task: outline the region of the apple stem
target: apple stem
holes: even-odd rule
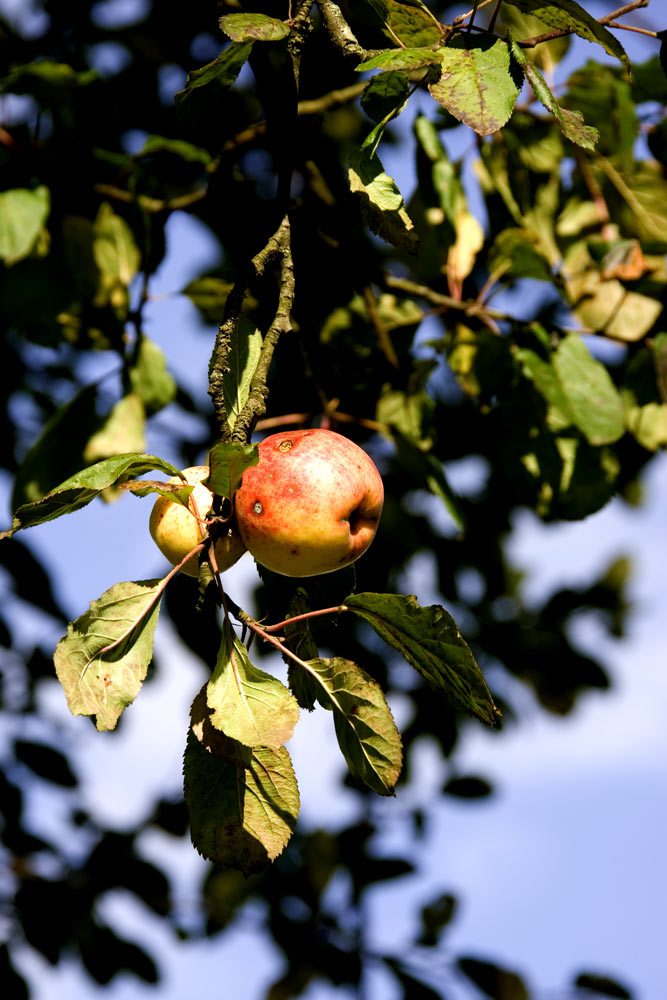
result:
[[[260,626],[262,632],[270,633],[278,631],[282,629],[286,626],[300,621],[327,614],[337,613],[345,609],[344,604],[323,609],[311,611],[298,615],[279,623],[269,626]]]

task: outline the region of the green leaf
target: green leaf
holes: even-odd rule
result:
[[[219,18],[219,25],[222,31],[229,36],[232,41],[238,43],[249,41],[277,41],[289,35],[289,28],[284,22],[260,13],[245,13],[225,15]]]
[[[523,0],[506,0],[506,2],[524,12],[535,16],[551,28],[572,31],[586,40],[600,44],[608,54],[620,60],[630,73],[630,62],[622,46],[615,36],[574,0]]]
[[[359,150],[352,153],[349,164],[349,178],[351,191],[361,195],[367,222],[371,229],[388,242],[414,253],[418,247],[418,238],[414,230],[414,226],[406,210],[403,198],[393,178],[386,174],[376,151],[385,127],[393,114],[388,114],[368,135]]]
[[[194,485],[187,485],[181,481],[180,483],[171,483],[162,481],[144,480],[131,480],[118,484],[115,488],[122,492],[127,492],[139,497],[143,497],[154,494],[167,497],[173,502],[178,503],[189,509],[189,499],[194,489]]]
[[[612,443],[620,438],[625,431],[622,401],[605,366],[593,358],[581,337],[576,334],[569,334],[560,343],[553,357],[553,365],[566,396],[574,421],[592,445]]]
[[[553,275],[547,259],[541,252],[537,235],[522,229],[508,228],[497,236],[489,252],[489,271],[500,272],[518,278],[531,278],[535,280],[553,282]]]
[[[398,106],[404,103],[409,94],[410,86],[409,76],[402,72],[390,72],[379,74],[370,81],[361,98],[361,105],[366,114],[372,119],[377,122],[381,121]]]
[[[196,90],[214,83],[226,89],[233,85],[242,67],[248,59],[253,45],[252,40],[241,43],[232,43],[213,61],[198,69],[188,73],[185,88],[175,94],[175,102],[182,111]]]
[[[37,525],[75,511],[85,506],[107,489],[115,485],[122,479],[143,474],[155,470],[165,472],[171,476],[180,476],[180,471],[174,466],[155,456],[144,454],[126,454],[112,457],[78,472],[63,482],[37,501],[22,505],[15,512],[11,528],[1,533],[0,538],[11,536],[17,530]]]
[[[80,390],[47,421],[39,437],[26,454],[17,473],[13,489],[11,504],[12,511],[27,503],[36,501],[61,482],[63,476],[79,470],[83,464],[83,451],[90,437],[101,424],[95,407],[98,391],[97,385],[89,385]]]
[[[115,404],[101,427],[89,440],[84,451],[84,460],[90,464],[112,456],[131,453],[143,453],[146,445],[144,431],[146,415],[142,401],[136,393],[129,393]]]
[[[240,413],[249,397],[251,384],[261,353],[263,338],[255,323],[245,314],[241,313],[231,335],[230,348],[223,377],[223,391],[229,428],[233,429]]]
[[[140,264],[140,253],[135,243],[132,232],[126,222],[116,214],[108,203],[102,203],[93,226],[93,255],[100,274],[101,287],[108,293],[111,304],[117,306],[125,305],[127,300],[127,289],[136,275]]]
[[[116,583],[97,600],[92,602],[87,612],[68,626],[67,635],[58,643],[54,656],[57,675],[65,691],[69,708],[73,715],[88,715],[94,718],[98,731],[114,729],[124,709],[134,701],[141,687],[153,654],[153,639],[159,611],[159,599],[163,585],[162,580]]]
[[[9,266],[28,256],[34,248],[48,217],[50,209],[50,190],[43,185],[34,189],[18,188],[0,192],[0,258]]]
[[[294,830],[299,809],[299,793],[290,758],[285,746],[275,750],[260,747],[244,755],[230,751],[226,756],[210,751],[191,730],[188,736],[184,759],[184,793],[190,816],[192,842],[199,853],[222,868],[237,868],[246,876],[261,870],[282,853]]]
[[[241,445],[225,442],[220,442],[213,446],[209,454],[210,473],[204,484],[215,494],[231,499],[241,484],[243,474],[245,470],[256,465],[259,460],[259,453],[256,445]]]
[[[400,652],[434,689],[440,693],[458,709],[468,712],[489,725],[495,725],[501,715],[493,702],[482,673],[451,615],[439,605],[420,607],[415,596],[363,593],[350,595],[344,602],[345,608],[367,621],[384,641]]]
[[[442,72],[438,81],[429,85],[429,90],[434,99],[456,118],[475,130],[479,135],[487,135],[497,131],[509,120],[520,90],[511,64],[509,49],[504,41],[483,36],[472,41],[467,37],[463,39],[457,36],[448,47],[442,50]]]
[[[142,336],[139,343],[137,355],[128,372],[129,380],[133,391],[142,402],[147,416],[151,416],[165,407],[175,398],[177,387],[175,381],[167,369],[166,357],[160,347],[146,336]]]
[[[266,747],[277,748],[290,739],[299,716],[299,709],[296,701],[279,679],[258,669],[250,662],[246,648],[231,629],[229,637],[224,626],[216,666],[206,689],[206,697],[212,725],[228,737],[248,747]]]
[[[585,125],[581,112],[561,108],[556,101],[544,78],[538,68],[528,60],[521,46],[510,35],[511,53],[521,66],[536,96],[541,102],[555,117],[563,133],[568,139],[586,149],[593,149],[599,138],[599,130],[593,127]]]
[[[442,60],[442,49],[435,50],[426,48],[406,48],[402,49],[391,49],[377,54],[370,59],[359,64],[356,68],[357,72],[379,69],[383,71],[409,71],[432,65],[439,65]]]
[[[380,795],[392,795],[402,767],[402,748],[400,736],[381,688],[365,671],[352,661],[339,657],[328,659],[317,658],[307,662],[308,669],[320,685],[319,703],[333,712],[335,729],[338,742],[351,774]]]
[[[232,282],[219,277],[206,275],[189,282],[187,286],[182,289],[181,293],[189,298],[201,313],[205,322],[218,325],[229,293],[233,286]],[[250,297],[246,296],[246,303],[250,304]]]
[[[394,426],[392,436],[395,444],[397,460],[412,478],[416,486],[426,489],[441,500],[455,525],[461,532],[465,532],[465,520],[460,501],[450,486],[443,464],[432,452],[423,450],[417,444]]]
[[[549,404],[549,410],[547,420],[549,427],[553,430],[561,430],[575,423],[575,419],[565,390],[553,365],[534,351],[526,348],[516,351],[516,357],[522,367],[524,375],[532,382],[540,393]]]
[[[45,59],[36,62],[13,68],[2,81],[2,90],[20,94],[31,94],[39,101],[47,104],[72,100],[73,91],[80,87],[86,86],[100,79],[99,74],[93,70],[75,71],[70,65]]]
[[[135,155],[135,159],[151,156],[157,153],[169,153],[187,162],[200,163],[206,166],[212,163],[212,156],[207,150],[186,141],[158,135],[151,135],[146,140],[140,151]]]

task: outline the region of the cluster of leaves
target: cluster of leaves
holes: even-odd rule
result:
[[[236,4],[220,20],[225,46],[196,4],[171,21],[151,6],[141,24],[104,30],[89,11],[53,2],[40,39],[2,25],[10,44],[1,76],[12,119],[1,133],[0,282],[6,334],[3,467],[15,476],[10,534],[102,500],[157,492],[187,504],[189,489],[136,478],[154,472],[177,475],[176,466],[146,453],[146,420],[166,408],[203,415],[206,431],[194,441],[174,429],[172,446],[185,466],[218,436],[237,442],[211,473],[215,492],[229,498],[248,459],[242,445],[259,416],[282,419],[326,420],[375,450],[388,496],[378,541],[351,576],[289,584],[263,573],[256,619],[227,603],[221,622],[214,580],[197,612],[197,590],[183,577],[115,584],[70,626],[56,653],[56,667],[73,712],[92,716],[100,729],[113,728],[147,676],[161,601],[186,644],[210,666],[211,678],[192,706],[184,782],[194,840],[204,854],[249,874],[281,855],[269,869],[242,882],[233,871],[215,871],[203,889],[210,934],[225,928],[254,894],[269,901],[268,924],[289,965],[272,996],[296,996],[318,975],[336,983],[357,983],[366,960],[362,928],[350,936],[349,920],[370,885],[410,872],[408,861],[373,856],[374,816],[340,834],[293,834],[299,798],[286,747],[299,707],[328,709],[353,780],[384,796],[410,777],[411,747],[428,734],[452,766],[442,793],[466,798],[490,794],[489,783],[453,764],[463,710],[493,724],[496,701],[512,717],[503,677],[508,671],[529,685],[546,710],[565,714],[584,690],[608,686],[604,666],[574,645],[567,624],[584,608],[605,612],[611,634],[622,634],[627,563],[621,559],[589,587],[553,594],[541,607],[527,607],[502,547],[515,509],[527,505],[545,519],[586,517],[619,492],[631,498],[640,470],[667,441],[667,335],[664,331],[667,80],[658,56],[632,67],[615,34],[573,0],[500,3],[482,32],[470,16],[441,24],[442,5],[386,0],[336,4],[295,2],[280,21],[273,3]],[[143,886],[134,841],[95,827],[96,848],[75,859],[23,829],[20,764],[52,782],[34,750],[18,742],[9,755],[4,839],[18,884],[15,910],[27,941],[54,963],[73,945],[100,983],[125,966],[149,981],[157,974],[149,958],[85,915],[111,886]],[[197,276],[184,290],[207,322],[222,323],[211,359],[211,404],[178,388],[159,347],[144,331],[153,274],[165,255],[165,227],[182,210],[199,217],[224,248],[224,269]],[[379,956],[406,995],[442,996],[431,956],[455,907],[448,893],[426,905],[414,944],[430,957]],[[42,640],[29,647],[8,619],[1,641],[25,667],[23,693],[4,694],[3,706],[23,718],[37,716],[34,692],[50,669]],[[18,599],[63,621],[46,581],[20,541],[10,536],[0,554]],[[441,599],[464,617],[467,646],[448,612],[399,595],[402,573],[419,551],[433,554]],[[405,111],[420,101],[412,132],[418,188],[407,200],[383,165]],[[489,997],[530,996],[517,974],[467,955],[457,969]],[[229,616],[284,653],[291,690],[252,664]],[[572,33],[617,61],[581,65],[557,88],[552,81]],[[447,464],[471,455],[487,470],[470,498],[453,494]],[[415,711],[400,741],[382,691],[401,688]],[[353,885],[343,914],[329,911],[323,890],[343,868]],[[584,995],[628,996],[614,981],[585,972],[572,987]],[[442,504],[452,530],[443,531],[414,507],[428,493]],[[85,362],[100,352],[117,359],[116,373],[92,384]],[[157,85],[164,65],[189,71],[182,90],[165,96]],[[115,45],[117,64],[111,73],[95,70],[99,42]],[[296,894],[307,908],[311,948],[303,947],[304,915],[287,918]],[[452,152],[461,122],[475,140],[460,160]],[[138,895],[158,913],[171,912],[163,885],[157,910],[152,890]],[[512,314],[517,292],[533,300],[525,320]],[[43,856],[57,859],[62,879],[41,876]],[[58,928],[42,919],[55,905],[64,916]],[[510,306],[492,308],[489,297],[504,290]],[[481,583],[476,598],[465,590],[471,570]],[[154,821],[176,834],[184,824],[170,825],[159,808]],[[494,675],[492,700],[476,662]],[[265,618],[283,623],[282,636],[257,623]],[[401,672],[402,656],[415,668],[408,683]],[[17,982],[8,948],[0,959]],[[478,204],[467,201],[473,175]],[[95,850],[115,863],[100,867]],[[86,890],[71,895],[85,872]]]

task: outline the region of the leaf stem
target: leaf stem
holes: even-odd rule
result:
[[[272,633],[281,630],[286,626],[300,621],[309,619],[318,616],[337,613],[346,609],[345,605],[340,605],[322,609],[311,611],[295,616],[284,621],[270,626],[257,626],[264,632]]]

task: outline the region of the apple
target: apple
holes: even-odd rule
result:
[[[150,516],[149,527],[151,535],[160,550],[173,565],[177,565],[205,536],[205,525],[199,523],[194,514],[195,507],[200,518],[204,520],[211,510],[214,494],[201,482],[209,476],[209,466],[193,466],[182,471],[188,484],[194,484],[188,508],[163,496],[157,497]],[[235,524],[231,523],[226,534],[221,536],[215,543],[214,550],[218,570],[222,572],[232,566],[246,550]],[[199,560],[196,554],[181,568],[189,576],[197,577],[199,572]],[[182,484],[180,477],[172,477],[166,482]]]
[[[371,458],[356,444],[338,433],[323,429],[307,429],[272,434],[259,443],[259,463],[243,472],[242,484],[234,498],[237,523],[243,542],[259,564],[277,573],[292,577],[306,577],[332,572],[353,562],[365,552],[375,536],[383,505],[384,491],[381,477]]]

